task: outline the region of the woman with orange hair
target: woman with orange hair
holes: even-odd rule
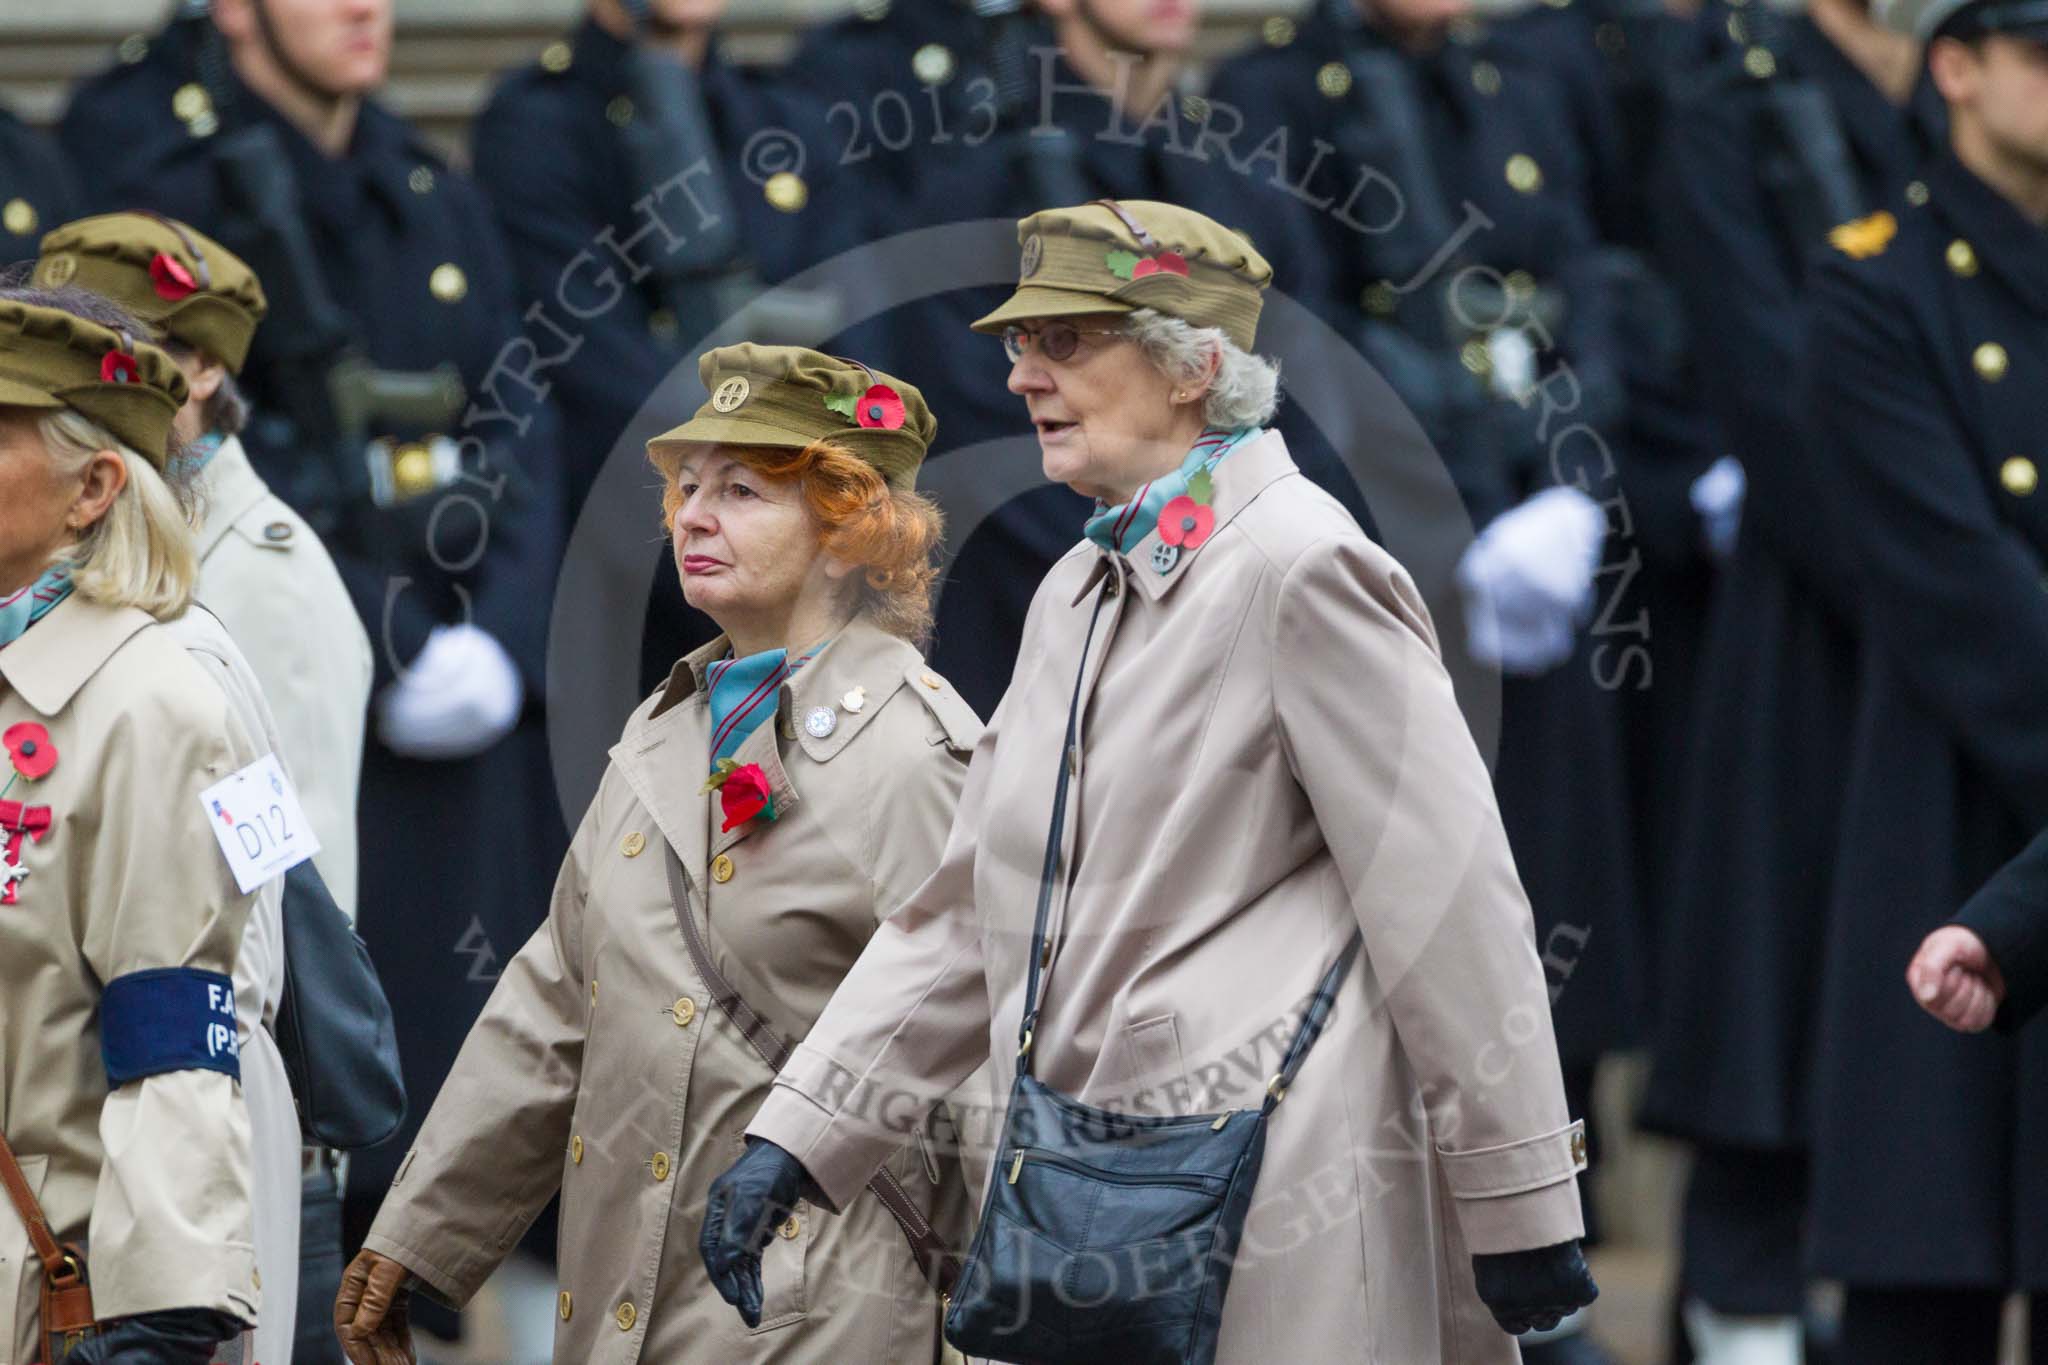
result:
[[[734,1158],[788,1048],[805,1034],[877,926],[936,867],[981,723],[917,650],[929,622],[939,513],[913,486],[935,423],[917,390],[891,377],[807,350],[741,345],[707,353],[701,371],[710,398],[690,421],[649,444],[664,483],[663,511],[687,598],[725,633],[678,663],[665,686],[632,715],[560,873],[549,918],[507,968],[397,1177],[336,1304],[337,1331],[356,1365],[392,1365],[413,1360],[404,1304],[414,1286],[460,1307],[558,1188],[563,1197],[555,1361],[936,1361],[942,1247],[962,1245],[969,1195],[920,1111],[896,1115],[905,1142],[866,1194],[834,1218],[799,1203],[763,1253],[764,1303],[758,1327],[747,1328],[721,1301],[693,1247],[707,1186]]]

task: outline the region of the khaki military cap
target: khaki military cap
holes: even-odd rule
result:
[[[1926,43],[1939,34],[1968,40],[1988,33],[2003,33],[2037,42],[2048,41],[2048,0],[1878,0],[1873,11],[1881,23]]]
[[[699,372],[710,397],[687,422],[649,441],[650,454],[692,445],[749,445],[800,449],[822,438],[840,444],[873,466],[894,487],[909,489],[936,430],[936,421],[916,387],[857,362],[828,356],[805,348],[746,343],[705,352]]]
[[[171,357],[159,348],[57,309],[0,299],[0,405],[49,410],[67,406],[102,426],[161,470],[165,465],[171,424],[189,394],[185,378]]]
[[[972,324],[976,331],[998,333],[1013,322],[1084,314],[1127,313],[1143,306],[1199,326],[1221,328],[1238,347],[1250,350],[1272,268],[1242,235],[1195,211],[1162,202],[1098,200],[1078,207],[1041,211],[1019,222],[1021,254],[1018,289],[1001,307]]]
[[[44,287],[77,285],[109,298],[177,340],[199,349],[238,374],[246,359],[253,333],[268,307],[259,281],[247,265],[225,248],[187,225],[157,215],[130,212],[95,216],[66,223],[43,236],[33,282]]]

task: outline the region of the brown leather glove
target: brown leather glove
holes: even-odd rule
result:
[[[351,1365],[416,1365],[416,1356],[410,1332],[409,1311],[411,1272],[402,1264],[367,1249],[360,1252],[346,1269],[335,1304],[334,1323],[339,1341]]]

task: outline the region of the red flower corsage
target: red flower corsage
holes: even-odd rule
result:
[[[1162,252],[1156,255],[1138,260],[1131,269],[1132,279],[1142,278],[1152,274],[1165,273],[1185,277],[1189,275],[1189,266],[1181,254],[1173,252]]]
[[[102,382],[129,383],[140,382],[139,366],[135,357],[130,353],[119,350],[111,350],[104,354],[100,370]]]
[[[21,777],[33,781],[40,780],[53,770],[58,760],[58,752],[43,725],[32,722],[22,722],[8,728],[0,738],[15,771]]]
[[[719,792],[723,820],[720,833],[727,832],[757,817],[772,821],[777,818],[767,777],[758,764],[739,765],[730,757],[720,760],[702,788],[707,792],[714,789]]]
[[[888,385],[874,384],[856,402],[856,419],[860,426],[893,430],[902,427],[906,417],[905,406],[899,394]]]
[[[197,290],[197,282],[184,265],[167,253],[157,252],[149,264],[149,273],[154,289],[163,299],[174,302],[184,299]]]
[[[1204,543],[1214,528],[1215,516],[1214,509],[1187,495],[1181,495],[1169,501],[1161,511],[1158,524],[1159,539],[1166,545],[1194,549]]]

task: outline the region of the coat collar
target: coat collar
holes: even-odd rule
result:
[[[1155,567],[1153,555],[1161,543],[1157,526],[1123,555],[1130,567],[1125,575],[1151,602],[1162,600],[1189,571],[1196,558],[1220,537],[1231,521],[1275,480],[1298,471],[1278,430],[1268,429],[1251,438],[1216,465],[1213,474],[1215,524],[1208,538],[1192,549],[1183,548],[1171,568],[1163,574]],[[1110,554],[1099,550],[1094,565],[1071,600],[1077,605],[1110,569]]]
[[[0,676],[39,714],[50,719],[63,711],[88,680],[129,639],[156,620],[147,613],[131,607],[111,608],[93,602],[74,592],[12,644],[0,650]]]
[[[196,538],[199,557],[203,561],[211,554],[239,518],[267,497],[270,491],[253,467],[238,436],[228,436],[201,473],[199,484],[206,520]]]
[[[1927,178],[1932,192],[1929,205],[1957,235],[1971,244],[1980,260],[2036,315],[2048,316],[2048,232],[2027,219],[2018,209],[1970,171],[1950,152],[1936,161]]]

